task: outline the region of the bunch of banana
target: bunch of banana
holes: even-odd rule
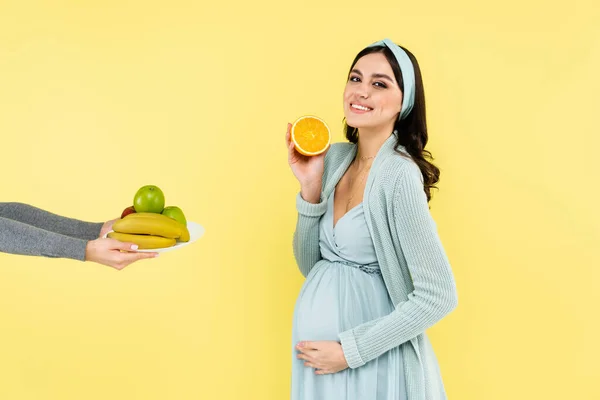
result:
[[[145,213],[132,213],[114,222],[113,227],[114,232],[110,232],[107,236],[121,241],[136,243],[140,249],[154,249],[174,246],[177,241],[186,242],[190,240],[190,235],[187,227],[174,219],[158,213]]]

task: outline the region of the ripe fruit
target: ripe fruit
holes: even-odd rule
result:
[[[123,218],[128,215],[136,212],[134,207],[132,206],[125,208],[121,215],[121,218]]]
[[[127,241],[137,244],[140,249],[155,249],[174,246],[178,242],[190,242],[190,233],[187,227],[187,222],[183,211],[178,207],[172,206],[165,208],[165,197],[161,189],[153,185],[147,185],[140,188],[135,194],[133,206],[127,208],[122,212],[121,219],[116,220],[112,226],[113,231],[106,236],[122,241]]]
[[[182,231],[181,230],[181,235],[177,240],[181,242],[188,242],[190,239],[190,234],[188,229],[187,226],[185,226],[180,224]]]
[[[310,116],[302,116],[295,121],[291,129],[291,139],[294,143],[296,150],[300,153],[307,156],[314,156],[322,153],[327,150],[330,145],[331,137],[329,129],[327,125],[324,121],[317,117],[308,115]]]
[[[179,207],[173,206],[168,206],[163,209],[162,214],[173,219],[177,221],[185,226],[187,226],[187,221],[185,216],[183,212]]]
[[[137,244],[139,249],[155,249],[160,248],[171,247],[176,244],[176,240],[172,238],[167,238],[159,236],[130,234],[118,232],[109,232],[107,236],[114,239],[118,240],[122,242],[129,242]]]
[[[165,203],[165,196],[161,189],[153,185],[147,185],[140,188],[135,194],[133,203],[136,212],[138,213],[142,212],[159,213],[159,214],[163,211]]]
[[[122,219],[118,220],[113,223],[113,230],[120,233],[135,234],[150,235],[159,236],[176,239],[182,236],[183,232],[183,226],[173,219],[161,214],[153,213],[133,213]]]

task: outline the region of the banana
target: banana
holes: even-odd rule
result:
[[[130,234],[141,234],[165,237],[166,238],[176,239],[186,235],[187,228],[173,219],[164,215],[155,213],[132,213],[123,218],[114,222],[113,229],[116,232]],[[189,241],[189,231],[187,237]]]
[[[171,222],[169,223],[176,225],[181,229],[181,233],[177,240],[183,242],[188,242],[190,239],[190,234],[187,226],[172,218],[165,216],[161,214],[149,213],[137,213],[133,214],[129,214],[128,217],[132,215],[139,215],[133,218],[141,218],[158,219],[162,221],[166,218]],[[160,217],[155,217],[158,215]]]
[[[187,226],[185,226],[177,221],[176,221],[180,226],[182,228],[182,232],[180,238],[179,236],[178,241],[184,242],[188,242],[190,239],[190,234],[188,229]]]
[[[173,238],[168,238],[159,236],[131,234],[118,232],[109,232],[107,237],[115,239],[124,242],[129,242],[137,244],[139,249],[155,249],[160,248],[171,247],[176,244],[176,240]]]

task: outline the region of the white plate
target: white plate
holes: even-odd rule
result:
[[[194,242],[204,235],[205,230],[200,224],[193,222],[187,221],[187,227],[190,234],[190,240],[187,242],[183,242],[177,241],[175,245],[170,247],[163,248],[149,249],[138,249],[137,252],[155,252],[159,253],[174,250],[188,245]],[[105,239],[109,233],[113,232],[112,230],[103,236]]]

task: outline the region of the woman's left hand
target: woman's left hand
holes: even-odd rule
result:
[[[300,352],[296,357],[305,361],[304,366],[316,369],[315,373],[319,375],[330,374],[337,373],[349,367],[345,358],[341,344],[335,341],[302,341],[295,347]]]

